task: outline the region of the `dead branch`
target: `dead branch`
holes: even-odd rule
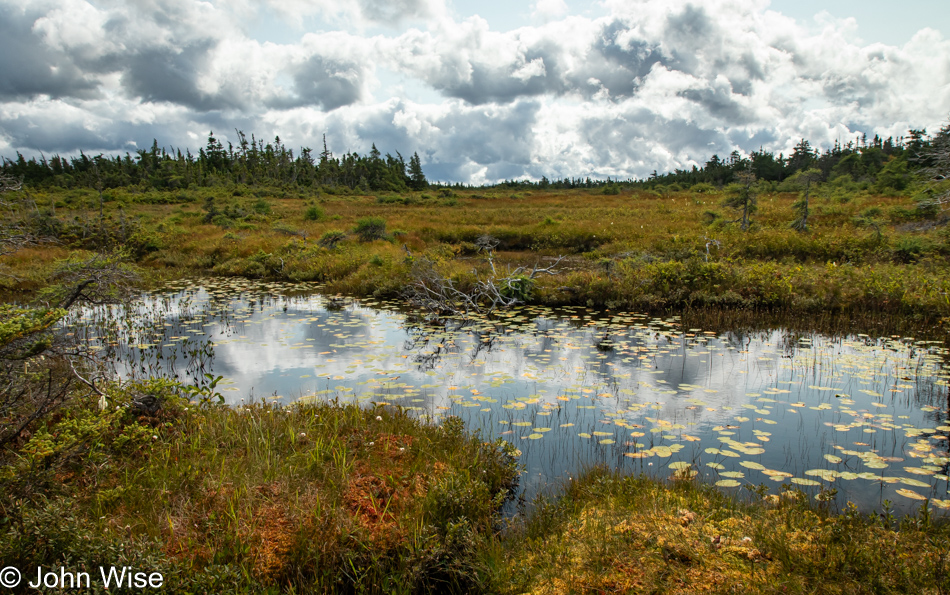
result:
[[[922,166],[919,172],[932,183],[927,190],[933,195],[918,202],[920,207],[940,208],[950,204],[950,188],[945,188],[938,189],[938,185],[950,179],[950,123],[941,129],[920,152],[911,156],[909,160]]]
[[[564,258],[560,256],[551,266],[541,267],[539,263],[530,269],[523,266],[513,269],[507,268],[504,277],[497,272],[492,250],[487,250],[487,259],[492,274],[483,277],[477,270],[473,271],[475,279],[469,288],[462,289],[451,279],[446,278],[437,270],[436,263],[425,257],[414,261],[412,269],[413,280],[407,288],[405,297],[414,306],[437,312],[466,315],[473,314],[488,314],[500,309],[507,309],[523,303],[530,292],[535,278],[541,274],[557,275],[556,267]]]
[[[11,192],[16,192],[22,189],[22,180],[11,175],[0,174],[0,194]]]

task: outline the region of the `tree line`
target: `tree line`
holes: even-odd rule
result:
[[[154,140],[150,149],[141,149],[132,154],[109,156],[102,154],[91,156],[83,152],[72,158],[57,156],[26,159],[19,151],[15,160],[3,158],[0,174],[17,179],[30,186],[42,186],[108,188],[138,186],[147,189],[171,190],[231,183],[251,185],[347,187],[354,190],[375,191],[395,191],[422,190],[428,186],[418,153],[414,153],[407,163],[400,153],[382,155],[374,143],[368,155],[348,152],[338,159],[327,149],[325,136],[322,151],[316,155],[310,147],[301,148],[296,154],[277,137],[270,143],[236,130],[237,144],[228,142],[226,147],[211,131],[204,147],[195,155],[188,149],[167,150]]]
[[[848,175],[853,181],[870,181],[878,192],[902,191],[912,182],[914,171],[928,167],[927,156],[941,137],[948,135],[949,124],[932,137],[923,129],[911,129],[907,137],[884,139],[877,135],[868,141],[866,134],[845,144],[836,141],[833,147],[822,152],[813,147],[807,139],[801,139],[788,156],[761,149],[743,157],[737,150],[724,159],[715,154],[701,167],[694,166],[690,169],[679,169],[663,174],[653,173],[647,180],[637,181],[635,185],[646,188],[677,185],[685,188],[703,184],[721,187],[740,181],[741,174],[750,173],[761,182],[780,182],[806,171],[817,171],[815,182],[823,182]]]
[[[305,146],[296,153],[277,138],[267,143],[236,129],[237,145],[229,141],[226,146],[210,132],[206,145],[193,154],[189,149],[168,150],[154,141],[151,148],[113,156],[85,154],[69,158],[57,156],[26,159],[19,151],[15,159],[2,158],[0,174],[17,179],[30,186],[88,187],[101,189],[128,186],[167,190],[223,184],[318,187],[341,187],[364,191],[393,191],[422,190],[429,186],[417,152],[407,162],[400,153],[382,155],[374,144],[366,156],[351,151],[338,158],[327,149],[325,136],[320,154]],[[533,180],[506,180],[487,187],[515,189],[559,189],[604,188],[605,193],[616,193],[621,188],[691,187],[704,183],[720,188],[739,181],[741,173],[752,173],[757,181],[779,183],[799,173],[812,170],[819,172],[817,183],[849,175],[853,181],[870,181],[879,192],[904,190],[913,180],[915,172],[930,166],[926,156],[950,133],[950,124],[931,137],[924,129],[911,129],[907,137],[867,139],[866,134],[845,144],[836,141],[833,147],[821,152],[803,138],[788,156],[761,149],[746,156],[735,150],[725,159],[715,154],[702,166],[659,174],[655,171],[646,179],[593,179],[589,176]],[[472,188],[457,182],[451,187]]]

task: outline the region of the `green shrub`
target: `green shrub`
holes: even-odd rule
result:
[[[329,230],[322,235],[318,241],[318,244],[323,247],[333,249],[341,242],[346,239],[346,233],[339,230]]]
[[[930,243],[924,239],[916,236],[903,236],[898,239],[892,251],[895,259],[900,262],[907,263],[916,261],[920,256],[931,248]]]
[[[501,288],[500,293],[507,298],[514,298],[524,303],[530,300],[534,284],[534,280],[526,275],[516,275],[507,279]]]
[[[706,225],[711,225],[717,221],[722,219],[721,214],[715,211],[711,210],[707,210],[702,214],[703,223]]]
[[[229,229],[234,225],[234,220],[223,214],[218,214],[213,217],[210,222],[215,225],[220,227],[223,229]]]
[[[272,209],[270,204],[264,197],[260,197],[253,203],[252,207],[255,212],[262,215],[267,215],[271,213]]]
[[[911,221],[915,220],[919,218],[919,214],[917,210],[898,205],[888,209],[887,215],[889,220],[897,223]]]
[[[316,205],[308,207],[304,215],[304,219],[310,221],[320,221],[325,217],[325,213],[322,208]]]
[[[282,221],[277,221],[272,226],[273,231],[285,235],[300,237],[306,237],[307,233],[296,228]]]
[[[421,201],[411,196],[387,195],[381,195],[376,197],[376,202],[380,204],[397,204],[408,205],[417,204]]]
[[[361,241],[366,242],[386,238],[386,221],[380,217],[365,217],[357,220],[354,232]]]

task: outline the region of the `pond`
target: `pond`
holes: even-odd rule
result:
[[[449,415],[459,416],[486,439],[505,438],[517,448],[525,471],[520,484],[527,498],[556,485],[590,465],[601,464],[660,477],[696,475],[730,492],[763,484],[775,494],[790,486],[843,507],[850,500],[865,512],[880,511],[888,500],[896,512],[912,512],[927,498],[934,507],[948,508],[948,435],[948,350],[939,342],[904,337],[830,336],[794,333],[783,330],[718,333],[680,326],[678,318],[658,319],[639,313],[566,308],[525,307],[486,318],[433,318],[406,309],[403,303],[324,296],[314,284],[261,283],[236,279],[181,282],[144,296],[133,309],[89,309],[73,327],[114,363],[116,372],[128,378],[163,374],[191,383],[207,382],[206,373],[225,377],[215,388],[234,406],[262,400],[284,404],[322,399],[352,400],[371,406],[404,408],[433,423]]]

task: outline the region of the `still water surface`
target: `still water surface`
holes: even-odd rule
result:
[[[519,449],[525,470],[520,484],[528,497],[556,485],[590,464],[603,464],[662,477],[694,473],[728,491],[763,484],[777,494],[784,484],[833,499],[839,507],[851,500],[865,511],[878,511],[887,499],[899,513],[913,511],[926,497],[934,507],[948,508],[948,351],[942,345],[909,337],[827,336],[783,331],[713,333],[680,327],[676,318],[661,320],[637,313],[527,307],[485,319],[429,319],[394,302],[332,298],[319,294],[319,286],[221,280],[177,284],[143,297],[135,310],[97,311],[111,322],[92,331],[89,339],[116,362],[118,372],[127,377],[163,374],[198,383],[206,372],[225,377],[217,388],[232,405],[262,400],[283,403],[328,399],[406,408],[428,421],[455,414],[487,438],[503,437]]]

